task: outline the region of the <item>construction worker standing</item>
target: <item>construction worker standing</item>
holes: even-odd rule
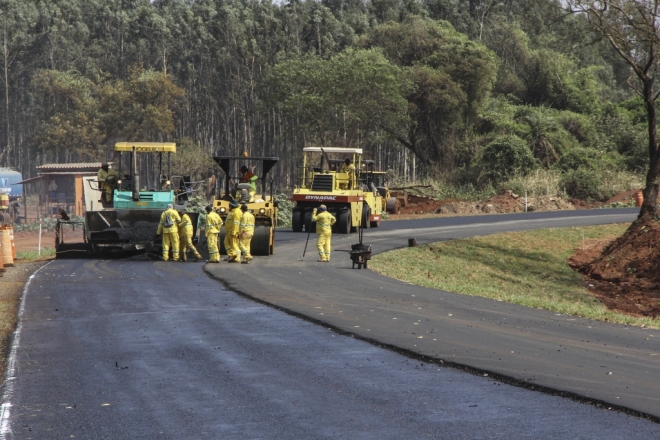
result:
[[[316,261],[323,262],[330,262],[332,226],[336,221],[335,217],[327,211],[327,207],[325,205],[321,205],[318,209],[320,212],[317,216],[317,209],[313,208],[312,222],[316,222],[316,231],[318,235],[317,247],[320,258]]]
[[[241,170],[242,176],[239,181],[239,183],[249,183],[251,188],[248,192],[249,196],[250,196],[249,201],[250,203],[254,202],[256,191],[256,183],[258,176],[253,173],[246,165],[243,165],[240,170]],[[254,171],[254,166],[253,169]]]
[[[119,177],[118,173],[116,170],[109,168],[109,163],[102,163],[101,167],[98,172],[97,177],[98,184],[100,189],[105,193],[105,201],[108,203],[112,203],[113,199],[113,192],[117,185],[117,181]]]
[[[249,212],[246,203],[241,206],[242,215],[239,233],[239,246],[242,258],[242,264],[249,264],[253,257],[250,252],[250,246],[252,237],[253,237],[255,225],[255,216]]]
[[[170,244],[172,249],[173,261],[179,261],[179,241],[178,226],[181,222],[181,219],[178,213],[174,209],[172,204],[168,204],[167,208],[161,215],[157,233],[158,235],[162,235],[162,244],[163,252],[162,257],[163,261],[167,261],[169,257]]]
[[[352,181],[355,174],[355,167],[352,163],[351,159],[347,158],[342,166],[340,170],[341,173],[347,173],[349,179],[340,184],[340,189],[352,189]]]
[[[239,202],[235,200],[232,200],[229,206],[231,210],[226,219],[225,227],[226,229],[224,244],[228,257],[228,262],[233,263],[239,262],[240,252],[239,244],[238,242],[242,212],[239,206]]]
[[[207,244],[209,252],[209,259],[206,263],[220,263],[220,255],[218,247],[218,236],[223,223],[222,219],[217,213],[213,211],[212,206],[208,205],[205,209],[207,213],[206,224],[206,232]]]
[[[194,260],[195,262],[202,258],[192,242],[193,230],[192,222],[190,216],[181,209],[179,212],[181,218],[181,222],[179,225],[180,255],[182,261],[187,261],[187,252],[192,251],[194,255]]]

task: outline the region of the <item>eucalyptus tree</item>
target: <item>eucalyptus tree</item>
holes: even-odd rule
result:
[[[26,51],[32,40],[32,36],[29,31],[34,24],[36,16],[36,8],[33,1],[19,0],[1,0],[0,5],[0,56],[2,60],[2,78],[4,85],[4,123],[5,145],[0,148],[0,165],[14,146],[11,123],[11,101],[10,97],[15,76],[12,71],[20,55]]]

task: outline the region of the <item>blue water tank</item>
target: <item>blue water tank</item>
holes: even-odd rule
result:
[[[14,185],[14,183],[19,182],[23,180],[21,173],[9,168],[0,168],[0,193],[8,194],[11,201],[23,196],[23,185],[21,184]]]

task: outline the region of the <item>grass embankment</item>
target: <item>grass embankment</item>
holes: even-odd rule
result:
[[[386,252],[375,256],[370,263],[370,268],[377,272],[409,283],[468,295],[485,297],[530,307],[545,309],[560,313],[581,316],[586,318],[631,325],[660,328],[660,321],[647,318],[638,318],[610,311],[589,293],[580,274],[568,267],[566,260],[585,240],[614,238],[623,234],[628,224],[575,228],[549,229],[524,232],[499,234],[444,242]]]
[[[42,248],[40,254],[37,250],[23,251],[17,251],[17,262],[21,263],[24,262],[32,262],[36,261],[49,260],[55,258],[56,252],[54,248]]]

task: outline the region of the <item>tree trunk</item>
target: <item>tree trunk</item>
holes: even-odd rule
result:
[[[654,217],[657,210],[658,184],[657,180],[659,171],[660,159],[658,152],[656,122],[656,112],[653,85],[653,79],[648,77],[644,79],[644,99],[647,112],[648,128],[648,147],[650,163],[649,169],[646,178],[646,186],[643,191],[644,200],[639,213],[638,219],[648,219]]]

